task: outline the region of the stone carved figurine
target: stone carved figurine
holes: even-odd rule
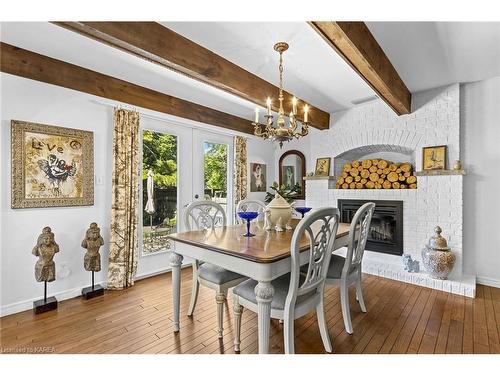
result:
[[[59,247],[55,240],[55,239],[50,227],[44,227],[38,238],[36,246],[32,249],[32,254],[39,258],[35,266],[35,277],[38,282],[51,282],[55,280],[55,272],[56,274],[55,263],[53,260],[54,255],[59,251]]]
[[[101,269],[101,263],[99,250],[104,244],[103,238],[100,234],[100,229],[97,224],[94,222],[90,224],[89,230],[87,229],[85,237],[81,245],[83,248],[87,249],[84,259],[84,267],[86,271],[90,271],[99,272]]]

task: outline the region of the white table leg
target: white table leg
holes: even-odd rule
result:
[[[172,268],[172,282],[173,308],[173,324],[174,332],[178,332],[180,329],[179,321],[180,313],[180,297],[181,277],[180,270],[183,258],[183,256],[179,254],[172,252],[170,255],[170,265]]]
[[[274,289],[270,282],[259,281],[257,285],[254,290],[258,304],[258,330],[259,354],[267,354],[269,350],[270,319],[271,308],[271,304],[274,293]]]

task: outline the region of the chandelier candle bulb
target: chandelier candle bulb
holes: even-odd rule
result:
[[[304,107],[304,122],[306,122],[307,124],[308,120],[308,112],[309,108],[307,104]]]
[[[292,102],[292,110],[294,115],[296,115],[297,111],[297,98],[295,97],[293,97]]]
[[[271,116],[271,99],[269,98],[268,97],[266,101],[267,107],[267,115],[270,116]]]
[[[259,108],[256,107],[255,110],[255,117],[254,121],[257,125],[259,122]]]

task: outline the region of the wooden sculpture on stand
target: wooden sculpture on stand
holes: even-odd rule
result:
[[[90,271],[92,274],[92,286],[82,289],[82,296],[86,299],[90,299],[104,294],[104,288],[99,284],[95,285],[94,280],[94,272],[99,272],[101,269],[101,262],[99,250],[104,243],[102,236],[100,234],[100,229],[96,223],[91,223],[89,228],[87,229],[85,237],[81,245],[83,248],[87,249],[84,259],[84,267],[86,271]]]
[[[56,272],[55,265],[53,258],[56,253],[59,252],[59,247],[55,241],[55,239],[50,227],[44,227],[42,232],[38,237],[37,243],[31,253],[39,258],[35,266],[35,277],[37,282],[44,282],[44,298],[41,300],[34,301],[33,305],[33,309],[36,315],[37,314],[52,310],[57,309],[57,299],[54,297],[47,297],[47,283],[54,281]]]

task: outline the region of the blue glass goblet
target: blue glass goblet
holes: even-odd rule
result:
[[[238,216],[242,219],[247,221],[247,233],[243,234],[243,236],[248,237],[252,237],[256,235],[251,233],[250,232],[250,226],[251,220],[252,220],[258,217],[259,213],[254,211],[245,211],[247,212],[240,211],[239,213],[238,211]]]
[[[305,214],[311,210],[313,208],[309,207],[295,207],[295,210],[301,214],[302,216],[303,219],[305,215]]]

